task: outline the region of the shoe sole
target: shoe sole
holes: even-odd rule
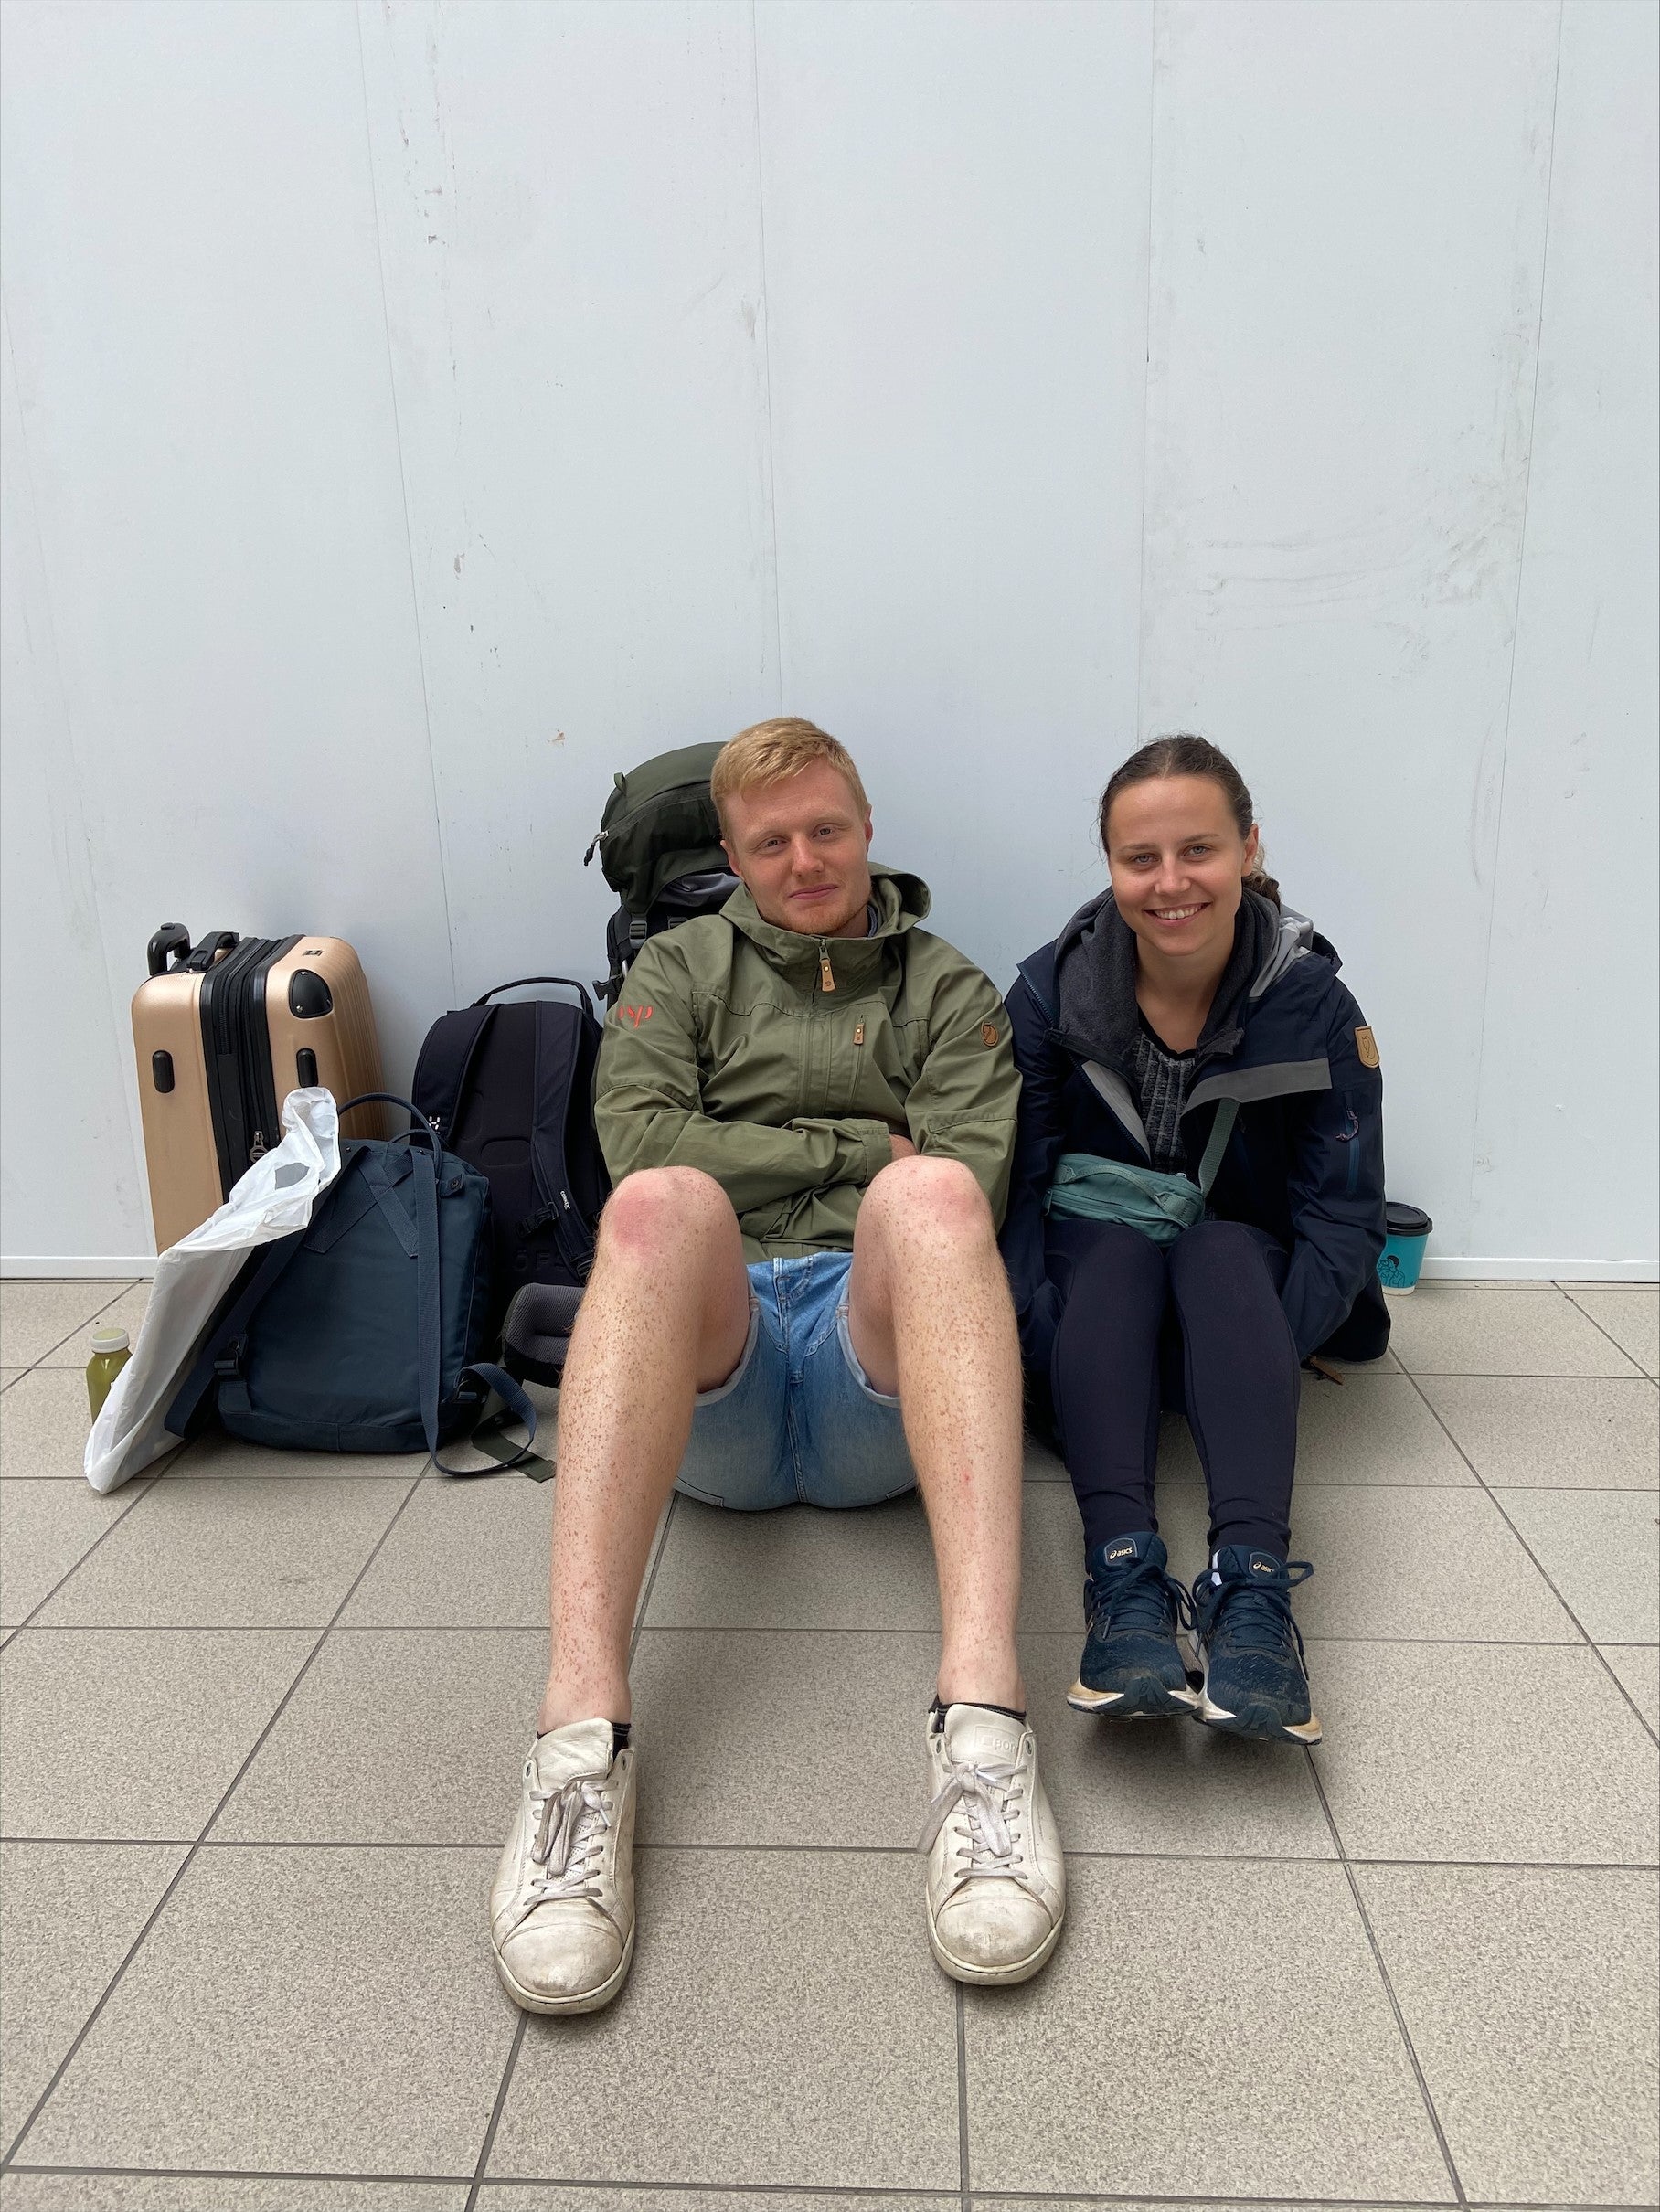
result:
[[[1289,1740],[1307,1746],[1318,1745],[1323,1739],[1323,1728],[1316,1715],[1299,1724],[1282,1722],[1267,1707],[1252,1706],[1236,1714],[1214,1703],[1206,1693],[1197,1702],[1194,1716],[1202,1725],[1257,1740]]]
[[[598,2010],[609,2004],[619,1992],[629,1973],[633,1952],[635,1930],[631,1927],[620,1963],[608,1979],[593,1990],[568,1996],[551,1997],[538,1995],[520,1986],[498,1953],[493,1953],[498,1978],[513,2002],[524,2011],[544,2015],[579,2015]]]
[[[1195,1713],[1200,1702],[1198,1694],[1190,1690],[1174,1691],[1154,1682],[1144,1682],[1130,1691],[1101,1691],[1091,1689],[1079,1679],[1067,1693],[1066,1702],[1074,1709],[1118,1722],[1139,1718],[1171,1718]]]
[[[957,1959],[945,1949],[939,1939],[931,1915],[928,1930],[931,1948],[937,1963],[949,1977],[963,1983],[979,1986],[1001,1986],[1020,1983],[1035,1976],[1048,1962],[1058,1942],[1065,1917],[1064,1912],[1039,1947],[1029,1957],[1007,1966],[992,1968],[973,1966]]]

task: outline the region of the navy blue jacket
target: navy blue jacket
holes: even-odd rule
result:
[[[1303,917],[1276,911],[1250,892],[1239,930],[1252,929],[1252,963],[1229,1008],[1218,1004],[1198,1043],[1182,1123],[1187,1160],[1198,1161],[1221,1100],[1238,1101],[1237,1121],[1208,1199],[1211,1215],[1257,1226],[1291,1253],[1282,1299],[1300,1359],[1324,1348],[1338,1357],[1375,1359],[1388,1347],[1389,1318],[1375,1271],[1385,1237],[1381,1074],[1362,1012],[1338,976],[1338,956]],[[1006,1001],[1023,1085],[1010,1199],[1001,1239],[1028,1368],[1047,1377],[1060,1300],[1046,1271],[1044,1200],[1062,1153],[1081,1152],[1145,1167],[1151,1163],[1125,1048],[1133,1019],[1133,943],[1108,892],[1075,915],[1059,938],[1023,962]],[[1062,1020],[1061,962],[1079,957],[1119,967],[1117,992],[1099,993],[1088,1038]]]

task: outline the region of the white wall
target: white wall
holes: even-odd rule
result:
[[[124,1266],[148,1247],[127,1005],[155,924],[337,931],[364,952],[396,1081],[439,1010],[527,969],[598,970],[608,894],[579,861],[616,767],[783,708],[819,718],[855,747],[876,798],[879,853],[929,877],[941,926],[1001,980],[1099,881],[1091,803],[1109,769],[1145,734],[1196,725],[1240,759],[1287,894],[1335,939],[1384,1049],[1391,1190],[1431,1208],[1442,1257],[1505,1272],[1655,1272],[1656,9],[1625,0],[8,0],[0,74],[5,295],[4,1245],[8,1265]]]

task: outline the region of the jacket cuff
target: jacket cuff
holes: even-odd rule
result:
[[[862,1147],[862,1159],[855,1180],[860,1188],[866,1187],[881,1169],[891,1163],[893,1156],[890,1133],[886,1124],[876,1122],[860,1122],[855,1125],[858,1132]]]

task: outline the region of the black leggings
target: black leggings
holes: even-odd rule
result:
[[[1278,1296],[1289,1260],[1284,1249],[1264,1232],[1233,1221],[1202,1221],[1163,1248],[1130,1227],[1066,1218],[1048,1226],[1048,1263],[1064,1302],[1050,1367],[1054,1406],[1064,1455],[1081,1512],[1088,1550],[1124,1534],[1156,1528],[1153,1494],[1163,1379],[1165,1402],[1185,1409],[1209,1489],[1211,1546],[1245,1545],[1287,1557],[1301,1366]]]

